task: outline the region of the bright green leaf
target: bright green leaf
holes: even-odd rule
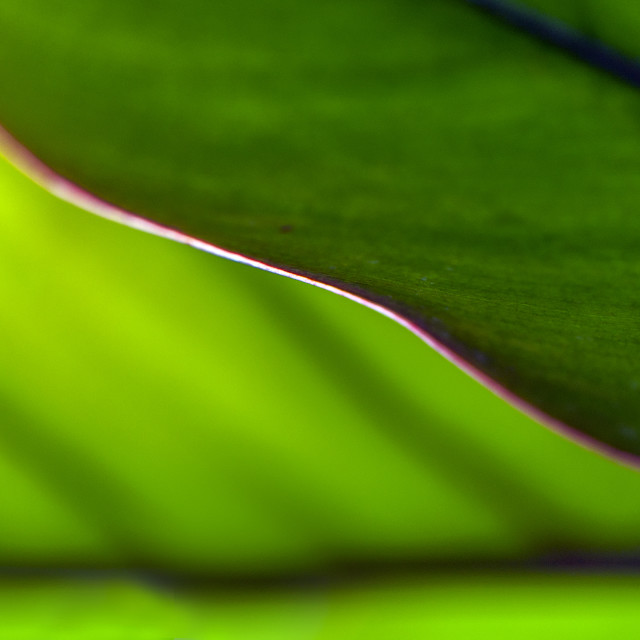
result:
[[[275,590],[233,591],[202,587],[196,588],[132,578],[48,580],[36,585],[26,582],[0,583],[2,629],[11,640],[155,640],[168,638],[181,640],[382,640],[435,638],[442,640],[490,639],[495,640],[536,640],[541,637],[560,637],[570,640],[633,637],[640,633],[640,617],[637,610],[638,577],[634,576],[544,576],[529,571],[515,578],[498,574],[461,574],[453,577],[356,585],[304,585]]]

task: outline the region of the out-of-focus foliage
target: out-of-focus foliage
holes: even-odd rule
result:
[[[638,27],[640,23],[640,5],[632,0],[567,0],[560,2],[556,0],[523,0],[522,4],[553,17],[594,39],[634,57],[640,56],[640,43],[638,39]]]
[[[357,588],[301,585],[276,591],[263,589],[239,591],[157,587],[143,581],[112,579],[101,582],[82,580],[48,580],[36,585],[27,582],[0,583],[0,612],[3,637],[13,640],[170,640],[426,640],[509,640],[513,639],[534,640],[545,637],[573,640],[634,637],[640,629],[637,607],[638,579],[630,576],[554,576],[534,574],[511,576],[492,574],[481,576],[463,573],[456,576],[435,576],[427,579],[368,584]]]

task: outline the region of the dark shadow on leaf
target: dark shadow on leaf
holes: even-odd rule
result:
[[[0,404],[2,408],[0,428],[0,446],[4,454],[13,459],[24,468],[32,477],[40,479],[46,487],[59,497],[92,526],[99,530],[116,549],[125,564],[134,563],[148,564],[148,547],[141,535],[137,525],[143,518],[146,522],[145,528],[159,516],[147,508],[144,498],[137,494],[135,487],[123,484],[110,469],[86,450],[58,434],[54,434],[48,426],[43,426],[15,406],[11,399],[2,394]],[[51,557],[51,564],[56,564],[56,557]],[[162,522],[157,522],[158,527],[162,526]]]

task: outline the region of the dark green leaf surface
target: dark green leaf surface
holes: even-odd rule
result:
[[[638,34],[640,26],[640,5],[632,0],[575,0],[559,2],[555,0],[523,0],[522,5],[532,8],[571,26],[577,29],[588,37],[618,49],[626,54],[636,57],[640,56],[640,43],[638,39]]]
[[[460,1],[324,0],[320,2],[156,2],[124,0],[25,0],[0,6],[0,120],[12,134],[60,174],[118,206],[218,246],[358,294],[403,315],[476,368],[543,411],[625,452],[640,453],[639,276],[640,129],[638,92],[496,21]]]

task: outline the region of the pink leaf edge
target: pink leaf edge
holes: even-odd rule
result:
[[[31,180],[60,199],[105,219],[119,223],[138,230],[189,246],[204,252],[302,282],[336,294],[365,306],[391,319],[407,329],[473,379],[487,388],[494,394],[526,415],[554,432],[588,450],[611,459],[622,465],[640,471],[640,457],[614,448],[549,415],[521,398],[466,361],[419,326],[396,312],[376,302],[354,294],[340,288],[228,250],[190,236],[174,229],[166,227],[104,201],[58,174],[35,155],[4,128],[0,124],[0,151],[10,164]]]

